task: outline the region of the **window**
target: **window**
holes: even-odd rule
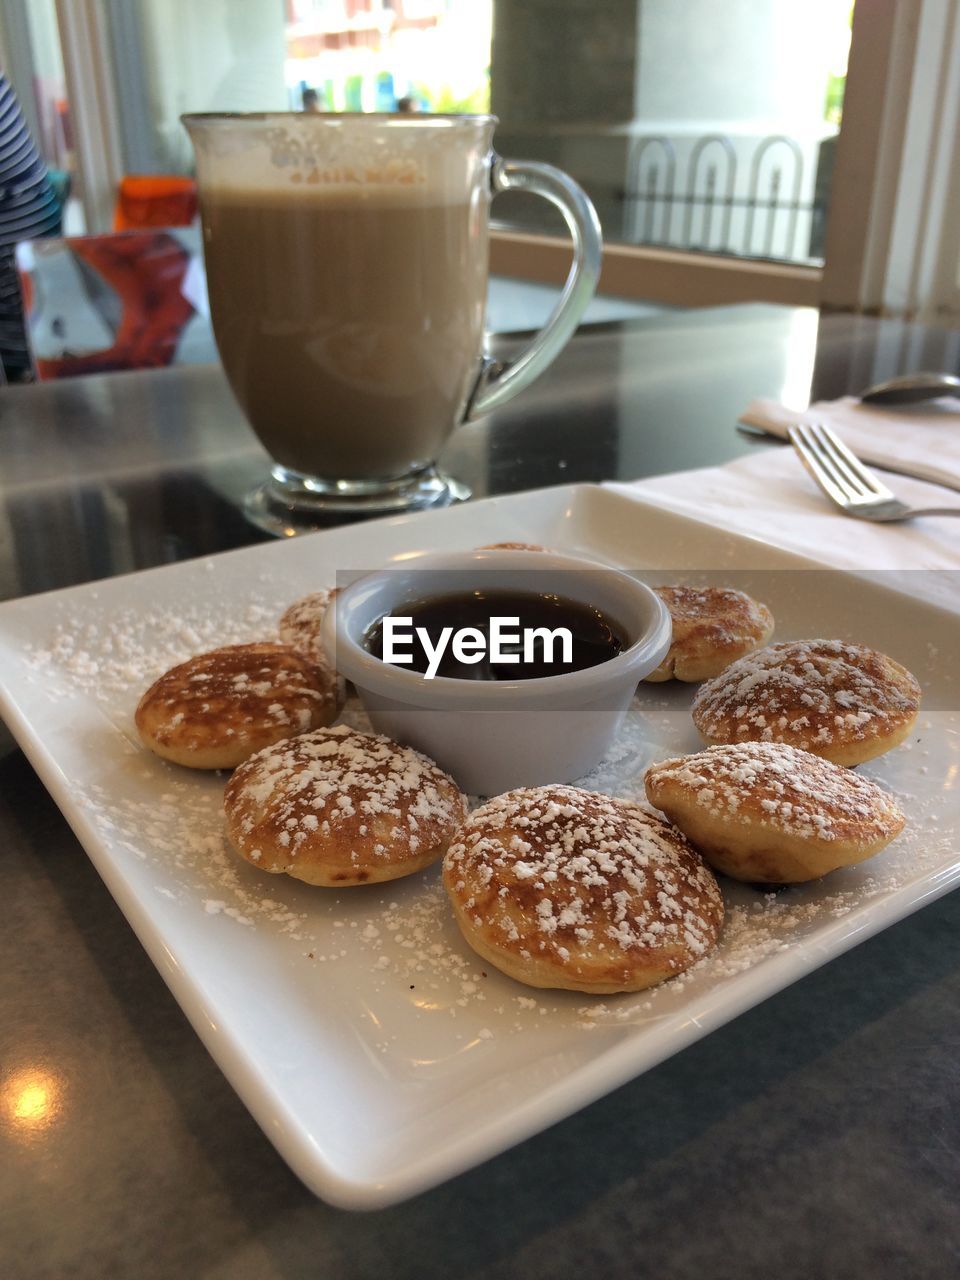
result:
[[[598,206],[607,244],[605,290],[683,306],[751,299],[869,308],[890,307],[948,315],[960,312],[957,265],[960,254],[960,0],[861,0],[852,11],[848,0],[570,0],[203,0],[57,0],[89,217],[95,226],[121,173],[184,170],[191,156],[177,119],[182,111],[304,106],[371,109],[492,110],[499,115],[498,145],[503,154],[558,163],[584,185]],[[497,200],[493,268],[540,281],[562,280],[569,253],[539,205],[518,196]]]

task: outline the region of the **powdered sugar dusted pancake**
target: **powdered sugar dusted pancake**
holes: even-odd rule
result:
[[[338,594],[339,588],[330,588],[311,593],[297,600],[286,609],[279,620],[278,629],[281,641],[321,665],[330,665],[320,642],[320,628],[330,602]]]
[[[465,801],[456,783],[425,755],[380,736],[339,726],[303,735],[260,752],[237,769],[227,785],[224,800],[227,836],[238,854],[264,871],[287,874],[311,884],[343,887],[393,879],[413,873],[441,857],[466,813]]]
[[[329,668],[317,665],[288,647],[269,642],[227,646],[194,656],[165,673],[143,694],[134,716],[143,744],[165,759],[186,766],[205,769],[233,768],[262,747],[332,722],[340,711],[335,676]]]
[[[896,661],[875,650],[834,640],[809,640],[775,644],[738,660],[698,690],[692,706],[693,721],[703,737],[712,744],[742,741],[778,741],[807,750],[839,764],[852,765],[874,758],[902,742],[911,731],[919,710],[920,688],[915,678]]]
[[[833,870],[862,861],[881,850],[904,828],[904,817],[893,799],[872,781],[810,753],[783,744],[750,742],[713,747],[703,752],[654,764],[645,775],[647,797],[691,840],[717,870],[742,881],[774,883],[802,882],[822,876]]]
[[[473,950],[508,975],[530,985],[599,993],[641,990],[683,971],[714,948],[723,920],[723,902],[713,874],[679,831],[638,805],[572,787],[559,785],[511,791],[488,801],[471,814],[445,856],[443,876],[460,928]]]
[[[672,641],[667,657],[645,680],[658,683],[673,678],[687,682],[697,682],[716,676],[732,662],[768,641],[774,630],[774,618],[767,607],[741,591],[725,588],[682,586],[659,586],[653,588],[669,609],[672,622]]]

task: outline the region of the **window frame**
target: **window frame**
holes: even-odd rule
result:
[[[683,307],[699,307],[757,301],[803,306],[818,306],[823,272],[820,268],[738,257],[695,253],[613,242],[604,245],[600,291],[606,294]],[[517,231],[496,226],[491,229],[490,264],[493,274],[561,285],[566,276],[570,261],[570,243],[563,238]]]

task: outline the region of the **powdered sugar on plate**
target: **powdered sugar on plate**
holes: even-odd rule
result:
[[[92,609],[63,620],[43,642],[29,645],[25,656],[28,672],[52,697],[86,695],[102,703],[114,703],[118,695],[126,702],[132,689],[143,690],[163,672],[195,654],[226,645],[278,639],[276,610],[261,600],[252,599],[236,610],[211,612],[209,605],[199,604],[176,610],[124,608],[113,612],[106,621],[101,610]]]
[[[593,1000],[570,993],[526,989],[490,969],[466,946],[456,929],[436,867],[403,881],[343,892],[299,885],[285,876],[268,876],[236,858],[223,836],[222,798],[226,775],[190,773],[140,752],[132,732],[132,713],[142,692],[165,669],[200,651],[225,644],[275,639],[277,620],[294,595],[277,600],[275,591],[260,589],[238,602],[200,602],[174,612],[160,608],[120,609],[105,622],[94,604],[56,622],[49,635],[33,639],[25,660],[25,676],[42,688],[45,699],[90,702],[107,716],[97,744],[107,780],[76,786],[85,813],[113,859],[147,865],[160,912],[188,913],[193,928],[210,932],[211,942],[226,928],[282,957],[314,985],[318,1001],[338,1001],[349,1011],[357,980],[362,983],[365,1006],[377,1006],[376,1019],[365,1014],[364,1034],[378,1054],[403,1054],[406,1020],[431,1027],[433,1052],[454,1054],[467,1043],[480,1049],[516,1034],[645,1025],[679,1012],[726,982],[812,939],[816,934],[889,897],[922,873],[951,864],[954,834],[939,813],[957,802],[934,785],[958,739],[956,716],[948,711],[922,718],[907,751],[899,750],[863,769],[893,792],[909,818],[906,833],[872,862],[835,874],[824,881],[775,893],[724,883],[727,917],[719,947],[685,974],[650,992]],[[642,685],[607,760],[577,785],[644,804],[643,771],[652,761],[695,750],[700,746],[690,719],[691,688]],[[349,700],[341,720],[358,729],[370,727],[356,699]]]

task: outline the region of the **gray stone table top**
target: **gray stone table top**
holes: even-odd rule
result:
[[[471,1278],[712,1280],[941,1279],[960,1272],[960,895],[948,895],[547,1132],[406,1204],[374,1213],[348,1213],[323,1205],[290,1172],[213,1064],[27,761],[8,739],[0,757],[0,1273],[4,1280],[203,1277],[215,1280]],[[783,308],[743,306],[583,329],[550,374],[497,418],[458,432],[443,461],[482,494],[562,482],[636,476],[724,460],[755,445],[733,433],[736,412],[754,395],[779,395],[788,379],[831,397],[910,367],[956,368],[957,335],[867,320],[816,316]],[[215,367],[103,376],[0,392],[0,596],[13,597],[256,541],[236,505],[266,463]]]

